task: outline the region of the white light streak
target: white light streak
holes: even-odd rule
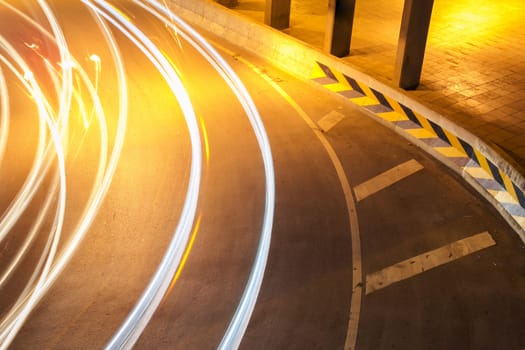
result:
[[[270,247],[275,204],[275,178],[272,155],[269,141],[263,124],[257,109],[244,85],[240,79],[213,47],[208,43],[192,28],[165,7],[161,6],[159,2],[151,0],[140,1],[134,0],[134,2],[146,9],[170,27],[193,46],[197,51],[201,53],[225,80],[237,97],[245,110],[257,138],[264,164],[266,179],[266,195],[265,210],[259,245],[251,273],[238,307],[222,340],[219,349],[225,350],[238,348],[243,337],[254,309],[259,292],[262,284]]]
[[[163,259],[147,287],[126,320],[107,345],[107,349],[129,349],[134,345],[162,300],[180,264],[195,222],[201,178],[203,153],[199,123],[187,92],[179,75],[179,70],[135,23],[133,14],[125,15],[124,11],[104,0],[80,0],[89,9],[111,55],[111,61],[117,79],[118,113],[117,125],[113,135],[108,135],[105,107],[99,95],[102,70],[102,57],[93,53],[79,61],[70,50],[68,40],[55,13],[45,0],[35,2],[45,19],[45,23],[40,23],[4,0],[0,0],[0,5],[11,15],[27,24],[27,28],[38,33],[58,56],[57,63],[45,56],[39,44],[29,41],[23,43],[29,53],[22,55],[7,38],[0,36],[0,167],[5,154],[9,136],[11,105],[7,75],[15,77],[17,84],[23,88],[37,112],[38,136],[31,167],[8,207],[0,218],[0,243],[4,242],[39,192],[46,190],[43,203],[25,235],[20,248],[5,267],[0,268],[0,290],[14,275],[39,235],[46,230],[46,242],[21,293],[0,322],[0,349],[7,349],[36,305],[46,294],[70,260],[87,233],[107,193],[118,164],[124,141],[128,115],[127,84],[124,63],[114,36],[116,31],[142,52],[164,79],[178,103],[185,119],[192,147],[190,172],[183,209]],[[132,1],[152,15],[173,34],[178,46],[182,48],[181,38],[193,46],[209,63],[232,89],[245,111],[254,131],[263,161],[266,179],[265,210],[258,251],[243,296],[220,345],[220,349],[234,349],[239,346],[254,308],[263,278],[269,251],[275,202],[275,184],[271,150],[265,130],[257,109],[240,79],[219,54],[194,30],[168,9],[166,1]],[[72,122],[75,118],[82,120],[84,138],[95,120],[99,136],[97,167],[92,179],[90,192],[77,223],[65,233],[64,224],[67,215],[68,185],[68,159],[81,149],[71,149]],[[51,218],[51,227],[45,230],[45,218]],[[33,71],[36,59],[42,70]],[[82,62],[89,61],[89,67],[83,67]],[[210,157],[206,140],[206,158]]]

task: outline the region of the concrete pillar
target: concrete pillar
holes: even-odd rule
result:
[[[338,57],[342,57],[347,56],[350,52],[350,47],[355,8],[355,0],[329,0],[328,8],[327,26],[325,34],[324,49],[327,52]]]
[[[394,82],[400,87],[407,90],[416,89],[419,84],[420,80],[428,32],[433,5],[433,0],[405,0],[402,20],[397,52],[394,74]]]
[[[219,4],[223,5],[229,8],[232,8],[238,5],[238,0],[216,0]]]
[[[266,0],[265,15],[265,24],[277,29],[284,29],[289,28],[290,24],[291,0]]]

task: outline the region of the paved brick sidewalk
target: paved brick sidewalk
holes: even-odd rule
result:
[[[491,144],[495,144],[525,170],[525,57],[522,46],[525,40],[525,0],[435,0],[420,88],[407,94]],[[403,1],[381,0],[356,1],[356,15],[350,56],[343,59],[356,67],[386,84],[392,84],[392,80]],[[327,1],[311,0],[292,0],[291,28],[284,32],[321,49],[324,35],[327,7]],[[264,14],[264,0],[240,0],[235,10],[262,23]]]

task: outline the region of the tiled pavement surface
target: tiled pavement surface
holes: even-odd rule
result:
[[[521,167],[521,172],[525,175],[525,25],[525,0],[435,0],[422,75],[421,84],[417,90],[408,92],[409,96],[428,106],[487,142],[496,145]],[[391,85],[403,4],[403,0],[368,0],[357,1],[351,50],[351,54],[343,60],[386,84]],[[284,32],[321,49],[323,42],[328,1],[310,0],[292,0],[291,27]],[[264,0],[240,0],[235,10],[261,23],[264,16]]]

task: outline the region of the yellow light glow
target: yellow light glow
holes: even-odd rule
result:
[[[206,161],[206,164],[209,164],[210,154],[210,149],[207,130],[203,117],[199,117],[199,120],[203,136],[204,145]]]
[[[39,49],[39,46],[37,44],[31,43],[32,44],[25,42],[24,44],[29,48],[35,50]]]
[[[199,215],[197,219],[192,233],[190,239],[183,256],[175,274],[168,289],[167,290],[163,300],[164,303],[166,299],[169,294],[170,294],[172,290],[179,278],[185,265],[190,253],[199,229],[202,215]]]
[[[101,60],[99,56],[95,54],[93,54],[89,56],[89,59],[97,64],[100,64],[101,62]]]
[[[504,2],[488,1],[470,0],[462,0],[464,1],[450,2],[442,4],[436,3],[434,11],[447,19],[447,24],[452,31],[454,36],[458,40],[451,40],[449,45],[453,45],[459,41],[468,41],[479,40],[490,36],[499,35],[511,31],[521,25],[520,21],[522,10],[524,6],[522,0],[507,0]]]

